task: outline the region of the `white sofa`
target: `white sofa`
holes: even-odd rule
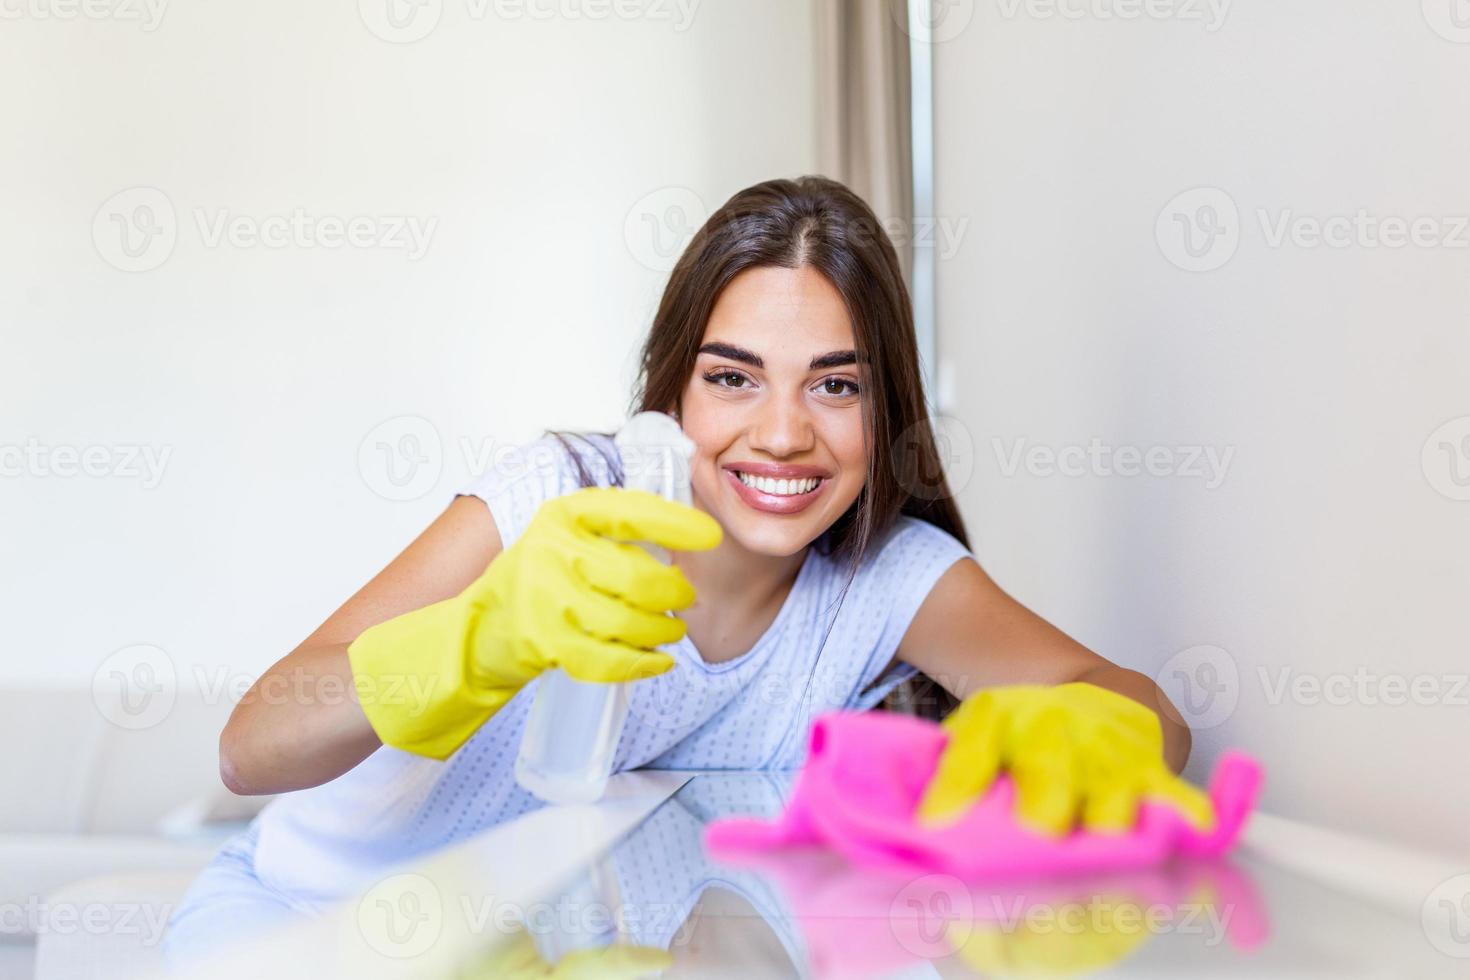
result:
[[[196,692],[181,691],[165,717],[147,728],[129,729],[107,720],[117,716],[89,687],[0,689],[0,778],[8,788],[0,813],[0,980],[66,980],[156,972],[158,946],[153,923],[162,922],[194,874],[206,863],[222,839],[242,825],[266,800],[235,798],[219,783],[216,740],[231,707],[227,701],[213,704]]]

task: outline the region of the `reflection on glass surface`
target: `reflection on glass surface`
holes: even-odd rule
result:
[[[1249,876],[1228,862],[1179,863],[1151,872],[987,886],[944,875],[902,875],[859,868],[830,852],[809,848],[717,861],[706,855],[702,839],[707,822],[729,816],[775,817],[790,793],[791,773],[729,773],[697,776],[560,894],[526,913],[525,931],[469,976],[638,976],[657,971],[673,976],[863,976],[968,975],[1046,977],[1081,976],[1119,964],[1157,936],[1173,934],[1205,947],[1226,943],[1243,952],[1259,946],[1268,935],[1266,913]]]
[[[727,816],[775,817],[790,793],[791,774],[732,773],[699,775],[556,896],[526,910],[522,932],[466,976],[638,976],[657,971],[672,976],[867,976],[964,975],[1046,977],[1080,976],[1117,965],[1159,936],[1170,935],[1204,949],[1225,944],[1242,953],[1257,948],[1269,936],[1265,909],[1249,876],[1229,862],[1180,862],[1155,871],[985,886],[946,875],[906,875],[863,869],[828,851],[806,848],[718,861],[707,856],[701,840],[706,823]]]
[[[988,883],[949,876],[862,868],[827,850],[809,846],[713,859],[703,848],[705,826],[723,816],[774,818],[790,797],[791,773],[699,773],[611,846],[549,888],[544,901],[505,902],[490,873],[506,853],[501,845],[482,857],[491,864],[458,868],[464,881],[444,894],[471,893],[514,916],[477,923],[467,934],[457,977],[962,977],[1236,977],[1431,978],[1464,976],[1463,964],[1434,943],[1418,918],[1372,896],[1350,894],[1272,863],[1246,848],[1228,860],[1181,860],[1150,871]],[[530,833],[518,839],[543,847],[558,836]],[[392,975],[451,975],[420,971]]]
[[[903,973],[922,963],[945,966],[944,974],[1041,977],[1081,976],[1117,965],[1155,937],[1173,933],[1209,948],[1227,942],[1241,952],[1257,948],[1269,934],[1264,908],[1247,874],[1225,862],[1180,862],[1156,871],[991,884],[963,881],[946,873],[909,876],[857,868],[835,854],[810,848],[741,859],[742,867],[758,869],[779,883],[806,934],[812,976],[877,976]]]
[[[702,838],[706,822],[729,814],[770,818],[780,811],[790,787],[791,773],[731,773],[695,778],[568,885],[543,902],[526,907],[516,934],[459,974],[463,977],[597,976],[632,977],[667,970],[671,975],[802,976],[807,955],[800,924],[775,882],[763,872],[719,866],[705,855]]]

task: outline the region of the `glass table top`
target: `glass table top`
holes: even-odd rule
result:
[[[339,910],[234,961],[253,976],[452,977],[1236,977],[1470,977],[1470,910],[1440,908],[1429,897],[1419,910],[1340,890],[1271,862],[1244,843],[1228,860],[1176,862],[1148,872],[1009,882],[967,882],[948,875],[869,870],[817,847],[717,857],[704,848],[704,827],[726,816],[775,817],[788,798],[794,773],[652,774],[645,783],[625,783],[604,805],[542,809],[386,878]]]

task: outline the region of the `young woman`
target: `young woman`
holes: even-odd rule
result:
[[[621,487],[618,459],[607,434],[542,437],[519,460],[476,479],[409,547],[264,676],[238,705],[220,740],[222,779],[237,794],[283,793],[202,874],[169,925],[170,955],[269,923],[349,892],[385,865],[438,847],[535,806],[511,774],[536,676],[553,665],[585,679],[632,681],[630,718],[616,753],[615,768],[789,768],[801,765],[809,719],[825,709],[874,707],[912,679],[939,685],[920,708],[936,714],[963,698],[946,723],[952,738],[919,815],[924,821],[952,819],[1004,768],[1018,780],[1021,816],[1043,832],[1128,826],[1141,795],[1169,800],[1201,824],[1211,820],[1207,799],[1175,776],[1189,755],[1189,733],[1147,676],[1116,666],[1067,637],[1000,590],[975,560],[942,473],[927,416],[909,302],[893,247],[870,208],[840,183],[811,177],[763,182],[734,195],[701,229],[674,269],[644,347],[635,409],[670,413],[694,443],[692,508]],[[353,698],[265,698],[268,689],[326,690],[330,684]],[[630,541],[653,541],[672,550],[672,566],[658,563]]]

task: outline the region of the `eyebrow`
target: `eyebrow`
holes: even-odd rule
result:
[[[756,368],[764,368],[764,362],[760,356],[744,348],[721,342],[711,342],[702,345],[697,352],[737,361]],[[855,350],[840,350],[812,357],[808,370],[820,370],[858,363]]]

